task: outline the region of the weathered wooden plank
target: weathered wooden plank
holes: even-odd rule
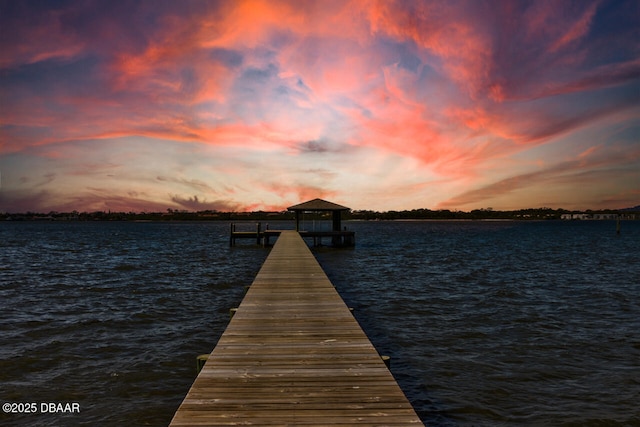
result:
[[[171,426],[278,425],[328,426],[375,425],[397,426],[422,424],[391,374],[300,236],[296,232],[288,231],[281,234],[229,324],[172,420]]]

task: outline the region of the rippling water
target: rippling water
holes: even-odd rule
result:
[[[357,230],[357,248],[344,250],[317,249],[314,253],[380,352],[392,356],[392,372],[425,423],[438,426],[502,425],[640,425],[640,222],[623,222],[621,236],[616,235],[614,222],[349,222],[348,227]],[[269,251],[248,243],[229,249],[227,223],[6,223],[0,224],[0,402],[80,402],[80,414],[0,414],[1,425],[167,425],[195,377],[195,356],[210,352],[228,322],[228,309],[241,302],[244,286],[249,285]]]

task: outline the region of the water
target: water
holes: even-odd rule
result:
[[[640,222],[623,222],[621,236],[616,235],[614,222],[415,222],[349,222],[346,226],[357,231],[357,248],[344,250],[316,249],[315,254],[381,354],[392,355],[391,370],[425,424],[438,426],[531,425],[640,425]],[[229,319],[229,307],[236,307],[269,251],[245,241],[240,247],[228,248],[228,223],[0,223],[0,402],[79,402],[80,414],[0,414],[1,425],[102,425],[167,425],[195,378],[195,356],[211,351]]]

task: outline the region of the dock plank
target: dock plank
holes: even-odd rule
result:
[[[423,424],[371,343],[299,234],[293,231],[283,231],[227,327],[170,423],[172,427],[193,426],[264,425],[342,426],[358,425],[414,426]]]

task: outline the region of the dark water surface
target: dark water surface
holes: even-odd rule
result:
[[[592,426],[640,425],[640,222],[623,222],[621,236],[616,235],[614,222],[349,222],[346,226],[357,231],[357,248],[344,250],[314,249],[319,261],[380,352],[392,356],[391,370],[426,425],[440,426],[541,425]],[[249,244],[228,248],[228,223],[0,223],[0,402],[42,402],[78,402],[81,413],[0,414],[0,426],[68,425],[167,425],[195,378],[195,356],[210,352],[227,324],[230,308],[238,305],[269,250]]]

